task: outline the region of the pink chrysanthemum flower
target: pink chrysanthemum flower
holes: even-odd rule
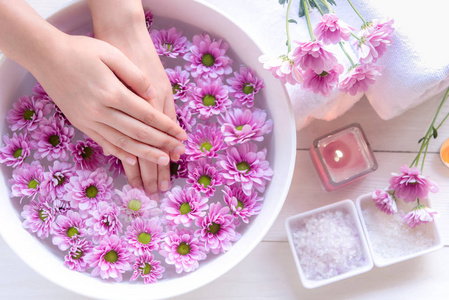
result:
[[[125,235],[127,236],[125,238],[129,246],[129,250],[133,252],[137,256],[146,254],[150,254],[154,250],[158,250],[160,245],[158,244],[164,239],[164,234],[162,226],[158,218],[147,219],[139,218],[135,218],[132,222],[127,228]]]
[[[72,167],[72,164],[55,160],[52,166],[48,167],[49,171],[43,174],[44,178],[42,182],[40,191],[43,196],[48,196],[52,199],[61,198],[66,194],[65,186],[70,180],[70,179],[75,173]]]
[[[192,112],[189,104],[185,104],[179,108],[175,103],[175,107],[177,118],[178,123],[180,127],[188,133],[191,133],[193,127],[196,123],[196,118],[192,117]]]
[[[333,88],[338,87],[339,81],[339,76],[343,71],[344,69],[342,65],[337,63],[333,69],[319,73],[316,73],[314,70],[310,69],[304,72],[304,81],[302,87],[306,90],[312,91],[317,94],[320,93],[324,96],[328,96]]]
[[[220,128],[214,125],[209,125],[197,124],[196,128],[196,132],[188,135],[187,140],[185,144],[185,153],[189,161],[194,161],[202,157],[207,157],[212,158],[218,156],[218,152],[224,149],[226,146],[223,141],[223,135],[221,132]]]
[[[92,216],[91,218],[87,219],[86,224],[88,228],[88,234],[92,237],[92,241],[96,243],[105,236],[116,235],[122,232],[122,228],[123,226],[120,220],[119,221],[120,209],[115,204],[111,202],[109,203],[105,201],[99,201],[95,210],[90,210],[89,212]]]
[[[39,96],[43,98],[45,97],[49,97],[47,93],[44,89],[40,83],[41,82],[36,81],[35,85],[32,89],[33,93],[34,93]]]
[[[266,120],[267,116],[265,111],[258,109],[254,109],[254,111],[247,109],[244,110],[237,108],[227,111],[226,115],[218,119],[218,120],[221,125],[221,130],[223,134],[225,143],[231,145],[242,144],[250,140],[259,141],[257,142],[263,141],[264,135],[270,133],[273,127],[273,120]]]
[[[32,200],[39,193],[41,188],[41,184],[44,179],[44,168],[38,161],[34,161],[30,164],[24,163],[21,168],[18,168],[13,171],[12,178],[9,182],[12,190],[12,197],[21,197],[20,203],[24,197],[32,197]]]
[[[434,215],[438,214],[436,211],[424,205],[418,205],[410,212],[403,217],[403,221],[408,225],[413,228],[418,225],[426,223],[433,222],[434,220]]]
[[[192,99],[189,103],[190,107],[197,113],[199,113],[202,119],[209,119],[211,116],[223,114],[232,104],[232,102],[228,96],[228,91],[227,87],[223,85],[220,79],[213,81],[202,81],[198,82],[197,86],[193,90]]]
[[[393,19],[386,22],[382,22],[376,19],[371,22],[364,28],[360,31],[359,36],[359,40],[356,40],[356,46],[358,50],[361,62],[365,64],[371,63],[375,63],[385,52],[392,42],[392,37],[394,30],[392,26],[394,22]]]
[[[149,10],[146,10],[144,16],[145,14],[145,17],[146,27],[148,31],[150,30],[151,26],[152,25],[154,21],[154,17],[153,13]]]
[[[29,205],[24,205],[21,215],[25,220],[23,222],[23,227],[32,233],[36,233],[39,238],[43,239],[47,238],[52,231],[52,226],[55,219],[55,211],[50,205],[47,199],[43,197],[39,197],[38,201],[32,199]]]
[[[29,132],[35,130],[38,126],[42,119],[51,112],[52,104],[47,101],[43,101],[40,97],[32,96],[24,96],[20,98],[13,105],[13,109],[10,110],[6,118],[10,126],[11,130],[15,131],[21,129],[25,129]]]
[[[188,174],[188,160],[186,155],[182,153],[179,160],[175,162],[171,161],[170,164],[170,172],[172,179],[179,178],[187,178]]]
[[[193,271],[199,267],[199,261],[206,259],[206,254],[204,251],[204,245],[194,236],[193,232],[186,229],[182,230],[177,230],[168,232],[163,244],[161,246],[162,250],[158,253],[165,257],[165,262],[170,265],[174,265],[177,273]]]
[[[99,276],[103,279],[113,278],[118,282],[122,281],[122,273],[123,273],[131,269],[131,263],[133,256],[127,248],[127,243],[119,237],[115,235],[106,236],[101,240],[99,245],[93,248],[92,252],[87,254],[85,257],[85,261],[93,268],[91,275],[94,276]]]
[[[190,82],[190,73],[184,70],[180,66],[176,66],[175,69],[166,68],[167,76],[172,86],[174,100],[180,99],[183,103],[189,100],[189,94],[194,87],[196,83]]]
[[[53,115],[55,119],[62,121],[67,125],[70,126],[72,125],[70,121],[69,121],[65,115],[55,103],[54,105],[54,113]]]
[[[239,73],[234,71],[234,77],[227,79],[227,82],[230,86],[230,96],[236,100],[242,105],[244,105],[250,108],[254,105],[254,98],[257,93],[264,87],[263,81],[257,77],[252,69],[245,67],[241,67]]]
[[[315,73],[320,74],[324,71],[329,71],[333,69],[338,62],[334,55],[330,51],[325,50],[321,42],[316,40],[303,43],[299,42],[295,42],[299,45],[295,49],[293,53],[293,60],[295,64],[304,70],[312,69]]]
[[[70,142],[74,135],[74,128],[70,126],[66,126],[62,120],[52,118],[43,120],[40,125],[39,128],[32,133],[32,137],[35,141],[36,151],[34,154],[34,159],[38,160],[46,157],[50,161],[57,159],[65,161],[69,158],[67,152]]]
[[[162,212],[157,207],[157,202],[149,198],[142,189],[137,188],[133,188],[128,184],[123,186],[122,190],[114,190],[120,199],[120,207],[126,214],[132,218],[143,217],[152,217],[160,214]]]
[[[158,279],[162,278],[162,274],[165,270],[165,268],[161,266],[161,262],[154,259],[153,255],[145,253],[137,258],[133,266],[134,273],[130,279],[131,282],[136,280],[137,278],[142,277],[144,280],[144,284],[150,284],[154,283],[158,281]]]
[[[187,178],[186,183],[191,184],[193,189],[198,192],[202,193],[209,198],[213,196],[215,192],[215,187],[223,185],[223,178],[219,171],[207,160],[204,158],[203,158],[191,163],[189,166],[188,180]]]
[[[112,155],[110,155],[105,157],[105,162],[108,166],[109,164],[109,172],[112,172],[113,176],[116,177],[117,177],[125,172],[121,160],[116,157]]]
[[[152,30],[150,34],[155,47],[156,51],[159,55],[164,55],[172,58],[176,58],[183,55],[188,51],[187,46],[188,41],[186,37],[182,35],[182,32],[177,30],[175,27],[173,27],[166,30]]]
[[[103,152],[102,147],[90,138],[86,137],[86,140],[78,140],[76,144],[70,144],[69,148],[72,157],[75,163],[75,168],[85,170],[95,170],[102,165],[105,159]]]
[[[19,133],[20,134],[13,133],[13,136],[10,138],[7,134],[3,138],[5,145],[4,147],[0,148],[0,162],[10,167],[16,168],[21,166],[26,158],[30,156],[32,148],[32,144],[29,136],[26,132],[25,134]]]
[[[247,223],[249,222],[248,218],[254,215],[259,214],[262,208],[262,204],[263,198],[258,196],[257,192],[253,190],[249,195],[245,194],[240,186],[236,185],[229,186],[224,186],[224,191],[223,189],[225,203],[230,207],[231,211],[235,216],[239,216],[243,222]]]
[[[183,57],[188,62],[185,67],[188,72],[189,70],[194,78],[201,77],[205,79],[210,78],[215,79],[221,76],[230,74],[232,71],[231,65],[232,61],[226,54],[229,45],[221,39],[217,41],[214,38],[213,41],[207,33],[202,35],[195,35],[192,39],[192,44],[189,48],[190,52],[186,53]]]
[[[420,175],[421,173],[418,167],[414,167],[410,168],[405,164],[400,167],[401,174],[392,173],[392,177],[389,181],[390,184],[389,189],[393,189],[395,193],[395,197],[401,199],[405,202],[410,202],[415,201],[419,199],[424,199],[428,197],[429,191],[435,193],[439,191],[438,187],[435,183]]]
[[[278,57],[273,57],[269,55],[263,55],[259,57],[259,62],[263,64],[264,69],[271,71],[274,77],[280,79],[283,84],[290,83],[288,84],[294,85],[303,82],[303,78],[302,71],[299,67],[294,64],[293,59],[292,52],[288,55],[282,55]]]
[[[356,95],[358,93],[362,93],[367,91],[370,85],[373,85],[375,82],[375,77],[380,75],[381,68],[375,65],[371,64],[362,64],[350,69],[345,79],[343,79],[339,85],[340,90],[344,92],[349,93],[352,95]]]
[[[73,245],[75,241],[81,237],[86,237],[87,231],[85,221],[77,212],[70,210],[64,215],[59,215],[53,224],[52,243],[58,247],[62,251],[69,249],[71,245]]]
[[[204,216],[205,212],[208,208],[208,198],[204,197],[193,189],[182,189],[181,187],[177,186],[166,193],[165,197],[162,201],[160,206],[162,210],[166,212],[166,219],[171,222],[177,225],[182,224],[187,227],[190,227],[192,223],[196,218]]]
[[[372,198],[376,206],[382,211],[390,215],[393,214],[397,213],[397,205],[395,200],[389,192],[384,190],[377,190],[372,193]]]
[[[54,208],[57,215],[63,215],[67,213],[68,211],[72,209],[72,208],[69,201],[67,201],[59,199],[54,199],[52,202],[52,207]]]
[[[81,170],[76,171],[77,176],[72,176],[69,182],[65,186],[67,193],[64,197],[65,200],[70,201],[71,205],[74,209],[79,209],[81,215],[86,217],[88,210],[95,210],[97,207],[97,203],[101,201],[109,201],[112,196],[113,181],[111,177],[110,178],[103,167],[95,171]]]
[[[71,270],[82,272],[86,270],[89,266],[85,259],[87,255],[91,253],[93,248],[92,242],[88,240],[84,239],[76,239],[71,246],[69,252],[65,257],[64,261],[64,265]]]
[[[339,43],[342,40],[348,41],[350,37],[351,33],[353,29],[339,18],[336,14],[331,13],[323,15],[321,20],[317,25],[314,31],[314,34],[317,39],[321,41],[326,45]]]
[[[229,207],[224,207],[219,203],[212,203],[210,206],[209,213],[204,217],[198,217],[195,221],[196,226],[200,228],[195,231],[195,235],[199,237],[200,241],[205,242],[205,250],[217,254],[220,252],[224,253],[231,249],[232,245],[232,242],[236,241],[240,238],[240,234],[235,231],[234,217],[229,213],[230,209]]]
[[[234,147],[226,148],[226,154],[221,156],[221,160],[217,162],[223,169],[223,176],[228,184],[241,183],[244,192],[248,195],[251,193],[253,187],[260,192],[264,192],[267,181],[271,181],[273,170],[269,167],[269,163],[266,159],[266,148],[259,152],[255,143],[247,143]]]

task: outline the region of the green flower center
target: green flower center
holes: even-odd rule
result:
[[[83,254],[83,251],[79,250],[75,252],[75,256],[72,256],[73,259],[77,260],[81,258]]]
[[[152,269],[151,265],[150,265],[147,263],[145,263],[145,267],[143,268],[139,268],[141,269],[141,273],[144,275],[145,275],[149,274]]]
[[[59,136],[57,135],[52,135],[51,137],[50,135],[48,142],[54,147],[55,147],[60,143]]]
[[[208,67],[210,67],[214,65],[215,63],[215,59],[212,54],[207,53],[202,56],[202,61],[201,59],[202,64]]]
[[[239,125],[241,126],[237,126],[236,129],[236,130],[241,131],[242,130],[244,125]]]
[[[29,181],[28,186],[29,189],[37,189],[38,185],[38,183],[35,179],[31,179],[33,180]]]
[[[186,255],[190,253],[191,249],[191,248],[187,243],[183,242],[182,243],[181,242],[177,248],[177,252],[181,255]]]
[[[206,106],[214,106],[216,103],[216,98],[213,96],[208,94],[203,97],[203,105]]]
[[[33,115],[34,117],[35,111],[29,109],[25,111],[24,115],[24,119],[28,120],[32,120]]]
[[[210,151],[212,149],[212,145],[211,143],[206,141],[207,142],[202,143],[200,146],[201,151],[204,152],[205,150]]]
[[[237,200],[237,207],[236,208],[238,211],[240,207],[240,210],[244,208],[244,206],[243,202],[242,202],[239,200]]]
[[[13,154],[14,159],[15,158],[18,158],[22,156],[23,149],[21,148],[19,148],[15,150]]]
[[[204,187],[208,187],[211,183],[211,177],[210,177],[206,175],[202,175],[198,180],[198,183],[203,185]]]
[[[79,230],[78,232],[77,228],[73,227],[70,227],[67,231],[67,235],[68,237],[72,237],[79,234]]]
[[[217,224],[213,222],[209,227],[210,228],[206,231],[213,234],[215,234],[213,235],[217,234],[220,229],[220,224]]]
[[[118,261],[118,255],[116,251],[112,250],[108,252],[107,252],[105,256],[104,255],[104,260],[110,263],[114,263]]]
[[[248,94],[246,95],[253,93],[254,91],[254,87],[248,83],[244,85],[243,89],[243,93]]]
[[[163,45],[165,46],[163,47],[165,47],[167,52],[172,52],[173,48],[173,45],[168,43],[167,43]]]
[[[93,185],[91,185],[87,188],[86,188],[85,192],[87,197],[90,198],[95,198],[98,193],[98,189]]]
[[[93,150],[91,147],[88,146],[83,148],[83,153],[81,155],[83,159],[89,159],[92,155],[94,151]]]
[[[57,186],[59,186],[65,183],[66,177],[63,175],[57,176],[55,175],[53,176],[55,180],[56,178],[58,182],[57,181]]]
[[[176,84],[172,86],[172,90],[173,94],[175,94],[179,91],[180,87],[178,84]]]
[[[328,74],[328,72],[324,71],[317,76],[322,77],[326,77]]]
[[[40,210],[39,213],[39,219],[40,219],[45,222],[45,220],[46,220],[48,216],[46,211],[42,210]]]
[[[250,169],[251,169],[249,164],[246,162],[239,162],[241,163],[237,163],[236,166],[239,171],[246,171],[246,173],[248,173]]]
[[[133,211],[137,211],[141,208],[142,204],[139,200],[135,199],[133,199],[128,202],[128,208]]]
[[[182,203],[181,207],[180,205],[180,210],[179,210],[182,216],[183,215],[188,214],[192,210],[189,204],[190,203]]]
[[[148,245],[146,244],[150,243],[151,239],[151,235],[145,232],[143,232],[138,235],[138,240],[141,244]]]

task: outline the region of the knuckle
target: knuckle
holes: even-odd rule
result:
[[[138,188],[142,186],[142,176],[141,178],[140,174],[136,174],[131,176],[129,175],[127,176],[128,182],[133,188]]]
[[[148,141],[150,139],[150,135],[147,129],[145,128],[140,128],[135,132],[136,136],[136,139],[140,141]]]
[[[130,139],[128,137],[124,136],[119,136],[115,141],[115,145],[120,148],[122,149],[126,149],[128,146],[130,142]]]
[[[146,124],[150,125],[154,124],[156,116],[155,117],[155,112],[151,110],[150,110],[146,112],[145,113],[143,116],[143,122]]]

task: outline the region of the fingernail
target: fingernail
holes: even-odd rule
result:
[[[173,151],[174,154],[176,154],[180,155],[184,153],[185,151],[185,147],[183,146],[177,146]]]
[[[157,97],[156,96],[156,90],[151,86],[150,86],[145,93],[146,97],[150,99],[153,98]]]
[[[158,164],[163,165],[167,165],[169,162],[169,158],[165,156],[161,156],[157,161]]]
[[[186,140],[187,138],[187,136],[185,132],[179,134],[175,137],[179,140]]]
[[[136,159],[131,157],[127,157],[125,161],[130,165],[133,166],[136,164]]]
[[[169,189],[169,182],[166,180],[165,180],[161,182],[160,185],[160,189],[163,191],[165,191]]]

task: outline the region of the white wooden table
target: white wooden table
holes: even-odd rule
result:
[[[300,282],[284,229],[284,221],[289,216],[344,199],[355,199],[360,195],[387,186],[390,173],[399,171],[399,166],[404,163],[410,164],[418,149],[418,140],[423,136],[443,95],[439,96],[397,118],[389,121],[382,120],[378,117],[364,98],[344,115],[331,122],[315,121],[306,128],[298,132],[297,157],[295,171],[291,187],[284,206],[275,223],[263,240],[249,256],[225,275],[201,288],[174,299],[241,299],[364,299],[449,299],[449,184],[449,169],[441,163],[438,152],[441,145],[449,135],[449,123],[440,129],[439,137],[431,143],[424,173],[439,184],[440,192],[432,197],[432,206],[440,212],[439,225],[445,247],[439,251],[387,267],[374,269],[367,273],[326,286],[310,290],[304,289]],[[332,130],[356,121],[361,124],[375,152],[379,165],[378,169],[363,180],[331,193],[324,191],[315,172],[307,150],[313,139]],[[22,300],[26,299],[41,300],[86,300],[90,299],[70,292],[44,279],[21,261],[11,250],[0,237],[0,300]],[[67,1],[49,1],[27,0],[41,14],[46,17]],[[443,110],[443,115],[449,111],[449,103]]]

